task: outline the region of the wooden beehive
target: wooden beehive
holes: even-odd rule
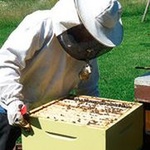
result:
[[[41,150],[44,148],[46,150],[54,149],[53,150],[84,150],[121,150],[138,150],[142,147],[143,137],[143,111],[142,104],[135,102],[128,102],[116,100],[85,96],[80,96],[78,97],[70,98],[66,98],[59,100],[55,100],[49,103],[31,111],[31,115],[30,122],[32,126],[33,132],[31,135],[28,133],[23,132],[22,136],[22,140],[23,150],[28,150],[32,149]]]
[[[147,73],[139,77],[135,78],[134,83],[135,99],[135,101],[139,102],[144,104],[144,108],[145,124],[145,129],[146,131],[150,131],[150,73]]]

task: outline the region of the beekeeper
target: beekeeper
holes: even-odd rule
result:
[[[61,0],[56,3],[56,5],[50,10],[37,11],[27,16],[11,34],[1,48],[0,53],[0,131],[0,150],[12,150],[16,140],[20,134],[20,129],[18,126],[26,112],[26,105],[29,110],[44,104],[51,100],[59,98],[67,95],[73,91],[78,95],[85,94],[83,95],[99,96],[98,84],[99,76],[96,58],[101,55],[109,51],[114,47],[120,44],[123,38],[123,29],[121,19],[121,4],[116,0]]]

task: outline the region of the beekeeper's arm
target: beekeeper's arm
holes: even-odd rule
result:
[[[28,60],[33,57],[34,53],[42,47],[45,41],[48,37],[52,35],[50,28],[51,28],[51,21],[47,21],[46,18],[42,22],[39,18],[43,17],[39,15],[42,13],[37,12],[35,13],[30,15],[25,18],[16,29],[12,33],[2,47],[0,51],[0,104],[3,108],[7,110],[8,120],[9,120],[9,124],[12,125],[17,121],[23,118],[22,117],[20,110],[22,107],[19,106],[24,106],[23,100],[23,96],[21,93],[23,86],[20,82],[21,70],[25,68],[26,64],[25,64],[27,59]]]

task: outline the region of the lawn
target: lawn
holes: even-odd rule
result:
[[[101,77],[100,83],[101,95],[103,97],[107,97],[116,99],[120,99],[129,101],[133,101],[134,99],[134,79],[139,76],[147,72],[144,70],[138,70],[134,68],[137,66],[150,66],[150,32],[150,25],[149,27],[150,19],[150,12],[148,12],[144,22],[141,22],[142,17],[146,5],[146,1],[142,3],[137,0],[129,3],[128,1],[124,1],[123,5],[123,9],[122,20],[124,27],[124,39],[121,45],[120,46],[115,48],[110,52],[106,54],[99,58],[98,62],[100,67]]]
[[[101,92],[101,97],[105,97],[109,98],[125,100],[130,101],[134,101],[134,79],[143,74],[147,72],[144,70],[136,70],[135,67],[138,66],[149,66],[150,64],[149,56],[150,52],[149,50],[150,44],[149,37],[150,39],[150,31],[149,27],[150,17],[150,12],[148,12],[144,22],[141,22],[142,17],[146,4],[146,0],[120,0],[123,7],[122,20],[124,28],[124,38],[122,44],[114,49],[108,53],[98,58],[98,60],[100,75],[99,88]],[[41,9],[48,9],[55,4],[56,0],[25,0],[27,1],[21,0],[4,0],[0,2],[0,47],[4,42],[8,36],[17,26],[22,19],[28,14],[36,10]]]

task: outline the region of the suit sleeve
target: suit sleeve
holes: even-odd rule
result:
[[[43,16],[40,11],[38,11],[34,13],[27,16],[20,24],[10,35],[0,50],[0,105],[1,105],[5,108],[6,108],[8,104],[17,99],[21,100],[23,99],[23,95],[21,93],[23,86],[20,82],[21,74],[21,70],[23,70],[26,66],[26,61],[30,59],[34,56],[35,52],[41,49],[45,43],[52,35],[51,24],[51,20],[46,18],[44,13]],[[43,18],[41,17],[44,16]]]

